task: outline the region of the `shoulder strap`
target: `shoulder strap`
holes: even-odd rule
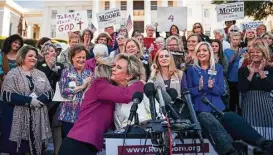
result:
[[[3,61],[2,65],[4,73],[7,74],[10,70],[10,69],[7,56],[4,52],[2,55],[3,57]]]

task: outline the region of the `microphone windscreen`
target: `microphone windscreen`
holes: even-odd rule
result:
[[[132,100],[137,99],[140,101],[138,102],[142,102],[143,98],[143,93],[139,92],[135,92],[133,95]]]
[[[206,103],[204,104],[208,105],[210,101],[209,101],[204,95],[201,99],[203,103]]]
[[[233,138],[234,139],[239,140],[241,139],[248,143],[252,145],[256,145],[257,141],[263,137],[249,124],[240,116],[236,114],[233,112],[226,112],[222,118],[222,123],[226,130]]]
[[[166,91],[162,90],[162,95],[165,102],[166,103],[170,104],[172,102],[172,98],[170,96]]]
[[[177,93],[176,89],[172,88],[167,88],[166,90],[170,97],[171,97],[172,101],[175,101],[178,96],[178,91]]]
[[[161,90],[165,89],[165,85],[163,83],[156,81],[155,80],[154,85],[155,89],[161,89]]]
[[[206,130],[210,135],[215,144],[215,149],[218,154],[226,154],[232,150],[234,149],[232,145],[233,140],[221,124],[211,113],[201,112],[197,117],[202,127],[202,129]]]
[[[154,84],[150,82],[148,84],[147,82],[144,86],[144,92],[147,97],[154,95],[155,95],[156,91],[154,87]]]

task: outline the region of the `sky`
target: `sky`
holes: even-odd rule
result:
[[[36,9],[41,8],[43,7],[43,2],[40,0],[31,0],[33,1],[27,0],[14,0],[14,2],[15,2],[24,8],[38,8]]]

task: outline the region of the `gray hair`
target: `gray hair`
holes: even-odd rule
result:
[[[41,52],[41,54],[45,56],[46,55],[49,53],[47,52],[51,46],[55,51],[56,52],[57,51],[56,46],[52,43],[46,43],[43,47],[40,52]]]
[[[28,52],[31,50],[35,51],[37,57],[38,55],[38,51],[35,47],[28,45],[21,47],[18,51],[16,55],[16,62],[18,66],[19,66],[23,65],[25,58]]]
[[[220,33],[224,40],[226,40],[226,35],[224,29],[215,29],[213,32],[215,36],[216,33]]]
[[[211,70],[215,70],[215,60],[213,50],[210,44],[206,42],[201,42],[197,44],[197,47],[196,45],[194,52],[196,56],[199,49],[201,46],[201,45],[205,45],[207,46],[210,53],[210,58],[209,62],[210,64],[210,68]],[[198,61],[197,56],[194,60],[194,66],[199,67],[197,68],[201,68],[199,64],[199,59]]]
[[[99,56],[104,57],[108,57],[109,55],[108,49],[106,45],[102,44],[95,44],[94,49],[93,47],[93,52],[95,57]]]
[[[169,42],[172,40],[176,40],[179,48],[179,50],[180,52],[183,48],[183,43],[182,45],[181,41],[177,36],[173,35],[171,36],[169,36],[166,41],[166,46],[168,46]]]
[[[124,59],[128,63],[127,67],[127,71],[128,75],[132,75],[134,77],[130,80],[142,80],[146,81],[146,74],[145,69],[141,60],[135,56],[134,55],[130,55],[125,53],[120,53],[122,54],[118,54],[115,59],[115,62],[119,60]]]
[[[228,33],[234,33],[232,32],[230,31],[232,30],[237,30],[237,32],[240,32],[240,28],[236,25],[232,25],[228,30]]]
[[[151,24],[147,24],[145,28],[146,31],[148,28],[153,28],[151,29],[155,30],[155,27]]]

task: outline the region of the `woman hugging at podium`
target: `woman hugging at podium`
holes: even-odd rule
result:
[[[135,92],[143,92],[144,83],[145,75],[144,68],[142,62],[136,57],[132,55],[120,54],[116,56],[114,66],[108,58],[102,59],[97,61],[97,66],[95,70],[95,75],[96,79],[92,83],[85,95],[82,105],[78,120],[70,131],[67,137],[63,142],[59,151],[59,155],[95,155],[102,150],[103,144],[103,135],[108,129],[112,127],[114,120],[115,103],[122,103],[126,104],[130,103],[132,97]]]

